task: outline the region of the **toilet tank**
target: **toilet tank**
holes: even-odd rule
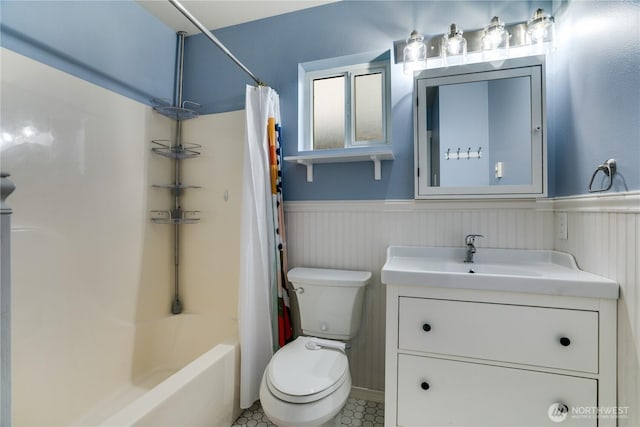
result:
[[[296,267],[289,271],[287,276],[296,291],[300,311],[301,327],[304,335],[341,340],[348,340],[354,337],[360,328],[361,322],[365,288],[371,277],[371,272],[359,271]]]

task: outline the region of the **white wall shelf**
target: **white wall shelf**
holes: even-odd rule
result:
[[[374,165],[374,180],[381,180],[381,161],[386,160],[393,160],[394,156],[391,148],[379,148],[375,149],[365,148],[357,148],[355,149],[333,150],[311,151],[300,152],[295,156],[286,156],[283,160],[306,166],[307,170],[307,182],[313,182],[313,165],[323,163],[338,163],[355,162],[372,161]]]

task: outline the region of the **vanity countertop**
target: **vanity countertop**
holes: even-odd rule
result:
[[[552,250],[535,250],[478,248],[474,263],[464,263],[466,248],[391,246],[387,250],[387,257],[381,273],[382,282],[389,285],[410,286],[421,286],[528,293],[549,295],[615,299],[619,298],[619,287],[617,282],[579,269],[572,255]]]

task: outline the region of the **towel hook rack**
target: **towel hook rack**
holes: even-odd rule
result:
[[[592,175],[589,183],[588,190],[589,193],[602,192],[610,190],[613,184],[613,178],[617,171],[617,167],[616,160],[611,158],[606,161],[602,164],[598,166]],[[606,188],[605,187],[594,189],[592,188],[594,180],[599,171],[602,171],[609,179]]]

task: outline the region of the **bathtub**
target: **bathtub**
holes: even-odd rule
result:
[[[217,345],[133,401],[103,422],[100,426],[178,426],[182,427],[201,426],[211,427],[222,426],[229,427],[239,415],[239,393],[238,389],[239,347],[238,342],[228,342]]]
[[[194,314],[185,313],[136,325],[135,346],[131,359],[129,380],[124,382],[86,410],[69,425],[73,427],[103,426],[120,427],[128,426],[217,427],[229,427],[240,414],[239,401],[239,374],[240,352],[237,334],[237,321],[213,313],[205,314]]]

